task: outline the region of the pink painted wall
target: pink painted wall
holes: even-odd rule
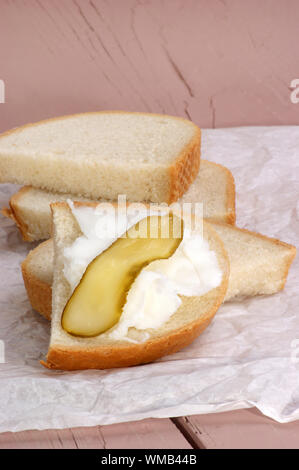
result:
[[[298,54],[299,2],[295,0],[55,0],[0,0],[0,79],[4,80],[6,88],[6,102],[0,105],[0,131],[31,121],[62,114],[103,109],[120,109],[159,112],[189,117],[202,127],[214,127],[257,124],[299,124],[299,106],[290,102],[290,84],[292,79],[299,78]]]

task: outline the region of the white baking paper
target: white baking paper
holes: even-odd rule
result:
[[[264,296],[222,306],[208,329],[189,347],[152,364],[116,370],[71,372],[48,371],[38,361],[46,355],[49,337],[49,323],[30,308],[22,280],[20,264],[32,246],[22,240],[12,221],[1,216],[0,227],[0,274],[1,278],[0,301],[0,339],[5,347],[5,363],[0,364],[0,432],[30,429],[60,428],[114,423],[153,417],[166,417],[215,412],[255,406],[263,413],[280,422],[288,422],[299,418],[299,291],[298,281],[299,260],[295,258],[284,292],[271,296]],[[208,130],[203,131],[202,157],[225,165],[234,173],[237,192],[237,222],[239,226],[258,231],[296,245],[299,233],[299,127],[260,127]],[[4,207],[17,187],[0,184],[0,204]]]

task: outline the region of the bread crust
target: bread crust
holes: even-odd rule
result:
[[[184,122],[188,121],[193,124],[195,130],[195,134],[189,143],[181,152],[170,167],[169,170],[169,180],[168,195],[166,195],[166,201],[159,201],[162,202],[166,202],[169,204],[176,201],[188,188],[198,173],[200,164],[200,154],[201,132],[200,128],[191,121],[181,117],[157,113],[134,112],[130,112],[119,110],[114,110],[106,111],[98,111],[82,113],[78,113],[51,118],[32,123],[28,123],[22,126],[8,130],[0,135],[0,139],[7,136],[21,131],[27,128],[50,122],[76,117],[83,115],[104,114],[121,114],[150,115],[158,117],[163,117],[167,116],[173,119],[179,120]],[[21,184],[20,181],[15,180],[14,182]]]
[[[35,241],[30,232],[28,225],[24,222],[21,211],[19,214],[19,209],[18,205],[19,201],[30,188],[30,186],[24,186],[16,193],[10,198],[9,204],[10,208],[3,208],[1,211],[2,215],[9,218],[14,221],[18,228],[21,234],[24,241],[30,241],[28,242]]]
[[[227,189],[226,187],[227,204],[226,202],[227,208],[226,223],[231,225],[235,225],[236,219],[235,201],[236,197],[235,190],[235,181],[233,176],[230,170],[224,166],[217,164],[217,165],[222,167],[222,168],[225,172],[227,176],[228,180]]]
[[[200,128],[189,144],[182,152],[170,168],[170,189],[169,198],[166,202],[170,204],[177,201],[186,191],[195,179],[199,171],[200,166],[201,144],[201,133]]]
[[[233,176],[231,172],[225,167],[224,167],[227,173],[230,183],[227,187],[227,208],[228,212],[227,216],[227,220],[226,222],[231,225],[235,225],[236,221],[236,215],[235,202],[236,198],[235,191],[235,181]]]
[[[207,328],[222,302],[226,291],[228,282],[226,278],[222,284],[218,299],[209,311],[197,321],[189,324],[184,327],[169,334],[143,343],[124,345],[114,347],[104,346],[93,348],[90,350],[83,348],[64,348],[60,347],[50,348],[47,357],[47,362],[41,361],[42,365],[50,369],[76,370],[87,369],[102,369],[133,366],[151,362],[163,356],[174,353],[188,345]]]
[[[33,257],[38,256],[39,251],[45,246],[54,242],[51,239],[44,242],[39,245],[34,249],[30,251],[26,258],[21,265],[21,269],[25,287],[27,292],[28,298],[33,309],[38,312],[48,320],[52,319],[51,318],[52,308],[52,285],[47,283],[48,282],[43,281],[33,274],[30,268],[30,264]]]

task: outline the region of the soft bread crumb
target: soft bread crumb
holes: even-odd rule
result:
[[[228,169],[215,163],[202,160],[200,170],[195,180],[183,196],[179,199],[179,203],[203,203],[203,217],[211,221],[217,221],[231,223],[235,223],[235,188],[233,176]],[[3,214],[10,217],[15,220],[21,232],[24,239],[28,241],[34,241],[51,238],[51,225],[52,227],[50,204],[54,202],[66,201],[68,199],[74,199],[74,195],[68,194],[52,193],[29,186],[21,188],[11,199],[10,204],[11,208]],[[90,199],[76,196],[76,200],[83,201],[89,201]],[[107,201],[100,198],[99,202]]]

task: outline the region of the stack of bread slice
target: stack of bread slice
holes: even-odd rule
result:
[[[2,213],[14,220],[25,241],[46,240],[31,251],[22,264],[24,282],[32,307],[51,321],[51,336],[46,367],[69,370],[91,368],[104,368],[128,366],[149,362],[180,349],[195,339],[209,324],[222,302],[254,295],[276,293],[284,287],[290,266],[297,252],[294,246],[235,226],[235,188],[233,176],[228,169],[220,165],[200,159],[200,129],[188,120],[164,115],[118,112],[97,112],[63,117],[32,124],[7,132],[0,137],[0,182],[26,184],[10,200],[9,208],[3,208]],[[203,203],[203,235],[211,250],[215,252],[223,275],[220,285],[201,296],[183,297],[181,305],[164,327],[148,332],[149,336],[145,342],[131,342],[108,339],[103,334],[92,338],[75,337],[62,329],[61,319],[64,308],[72,294],[63,272],[63,250],[82,234],[66,200],[77,201],[82,206],[96,207],[100,202],[116,201],[120,194],[125,194],[128,201],[153,203]]]

